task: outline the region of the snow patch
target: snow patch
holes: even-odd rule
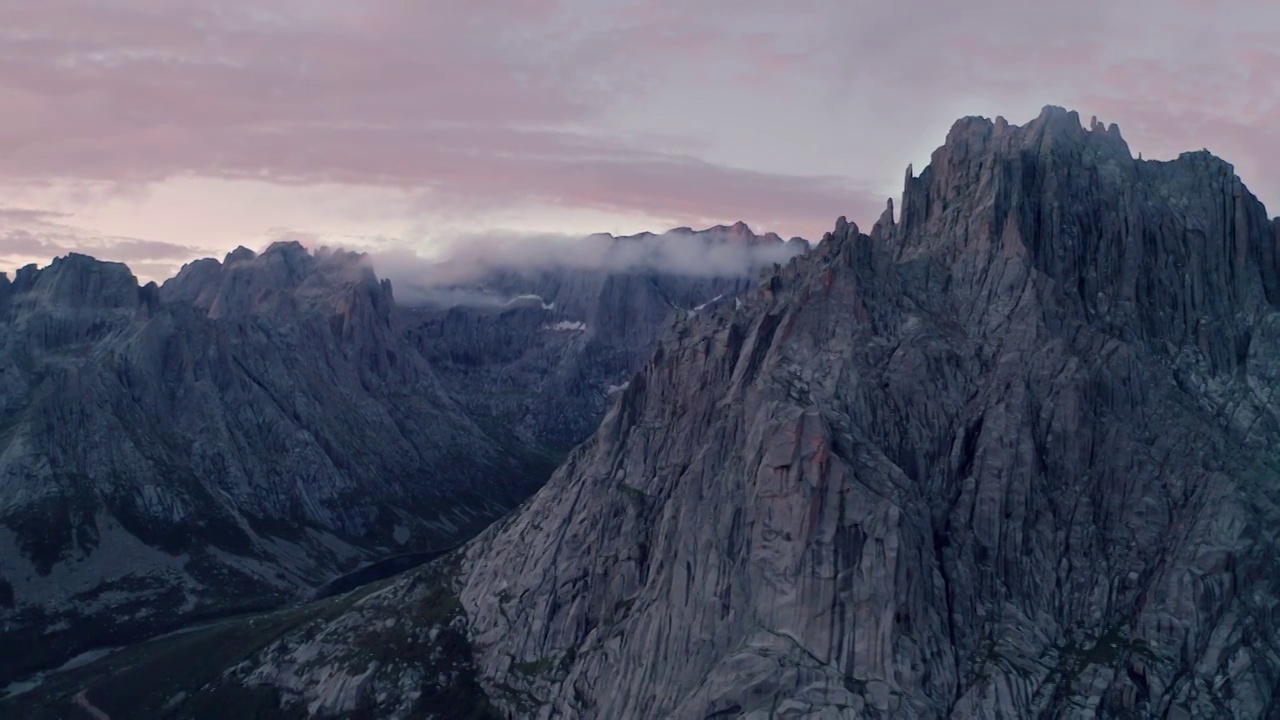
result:
[[[63,672],[82,667],[98,660],[120,649],[117,647],[108,647],[88,651],[74,657],[53,671],[55,673]]]
[[[511,298],[504,304],[508,306],[521,302],[534,301],[540,304],[543,310],[553,310],[555,307],[555,303],[548,303],[540,295],[534,294],[522,294]]]
[[[584,332],[587,330],[587,326],[584,322],[578,321],[561,321],[545,327],[547,329],[557,331],[565,331]]]
[[[28,692],[41,686],[44,682],[44,678],[43,674],[39,674],[31,678],[12,682],[0,690],[0,699],[9,699]]]
[[[704,309],[710,305],[718,301],[724,297],[722,293],[711,300],[707,302],[697,306],[693,308],[692,312],[696,313]]]
[[[0,699],[10,699],[42,686],[48,677],[84,666],[96,661],[120,649],[116,647],[108,647],[88,651],[74,657],[55,669],[37,673],[29,677],[14,681],[0,689]]]

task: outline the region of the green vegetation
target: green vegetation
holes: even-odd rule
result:
[[[1129,639],[1126,627],[1128,623],[1120,622],[1107,627],[1099,638],[1087,647],[1071,640],[1060,648],[1059,664],[1055,673],[1054,703],[1060,705],[1065,703],[1072,693],[1072,687],[1082,674],[1091,666],[1118,668],[1129,661],[1135,654],[1150,663],[1159,663],[1160,659],[1147,642],[1140,639]]]
[[[649,496],[641,490],[623,482],[619,482],[617,488],[628,497],[632,499],[643,503],[645,501],[649,499]]]
[[[519,674],[530,677],[537,677],[546,673],[556,666],[556,661],[554,657],[546,657],[535,661],[516,663],[511,668]]]
[[[226,671],[244,663],[253,666],[260,652],[281,638],[314,638],[363,600],[378,602],[374,594],[398,582],[408,583],[412,600],[389,622],[348,626],[334,642],[346,651],[325,661],[342,663],[356,675],[376,661],[383,671],[413,667],[421,671],[423,683],[419,712],[476,720],[500,718],[480,687],[471,659],[471,647],[461,627],[461,605],[450,587],[453,568],[432,567],[312,604],[224,620],[121,650],[89,665],[52,676],[44,686],[6,702],[0,701],[0,716],[37,719],[69,717],[77,693],[84,691],[91,702],[112,717],[183,718],[281,718],[306,717],[306,707],[297,702],[282,710],[281,695],[275,688],[248,686]],[[351,716],[373,718],[380,716],[370,698],[368,704],[357,709]],[[437,676],[452,678],[446,687],[433,686]]]

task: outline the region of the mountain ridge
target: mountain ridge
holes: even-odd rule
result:
[[[473,398],[460,398],[454,376],[443,377],[393,295],[390,281],[378,278],[368,257],[342,250],[308,251],[298,242],[278,242],[259,253],[245,248],[188,264],[165,284],[140,283],[126,266],[71,253],[42,268],[27,266],[0,287],[0,492],[0,611],[5,642],[39,641],[39,651],[4,658],[0,678],[59,661],[88,646],[113,645],[177,626],[186,618],[275,605],[303,594],[355,566],[394,555],[436,550],[469,536],[537,489],[596,408],[577,409],[553,394],[514,438],[515,421],[479,413]],[[559,337],[542,313],[508,312],[491,319],[460,310],[476,326],[510,321],[525,336],[557,354]],[[648,323],[663,325],[672,310],[637,315],[633,332],[613,341],[624,366],[634,352],[627,344],[650,342]],[[586,353],[563,363],[564,372],[595,382]],[[539,431],[553,417],[572,414],[577,425],[561,436]],[[614,294],[600,316],[631,313],[632,298]],[[501,332],[478,333],[480,356],[495,355]],[[545,369],[535,366],[522,375],[526,382],[540,381]]]

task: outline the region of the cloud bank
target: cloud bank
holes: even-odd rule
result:
[[[699,232],[681,228],[666,233],[619,237],[608,235],[575,236],[492,233],[459,236],[437,245],[435,254],[427,256],[407,246],[389,247],[368,252],[377,275],[391,280],[399,302],[410,304],[463,305],[499,308],[527,298],[508,298],[483,291],[484,280],[495,272],[536,273],[558,270],[590,271],[609,273],[658,273],[700,277],[750,277],[769,264],[785,262],[805,248],[804,243],[786,243],[775,237],[759,238],[740,229],[718,227]]]
[[[0,179],[20,183],[97,182],[127,187],[189,176],[290,185],[361,185],[411,190],[430,211],[477,213],[524,203],[647,215],[702,223],[744,216],[773,227],[797,228],[845,209],[862,191],[840,174],[791,174],[701,160],[679,136],[657,128],[644,132],[601,132],[599,117],[607,109],[661,82],[671,67],[664,54],[699,37],[669,30],[645,39],[652,27],[628,20],[624,6],[613,1],[505,0],[496,3],[336,0],[317,3],[235,0],[211,4],[186,0],[158,3],[51,0],[39,3],[0,3],[0,88],[9,118],[0,132]]]

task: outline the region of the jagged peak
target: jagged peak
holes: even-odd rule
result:
[[[887,211],[872,236],[891,239],[899,260],[928,255],[965,273],[1019,255],[1072,298],[1072,311],[1087,319],[1107,318],[1130,324],[1129,315],[1140,318],[1142,333],[1181,345],[1193,339],[1212,349],[1209,365],[1214,372],[1232,369],[1236,360],[1226,349],[1241,341],[1233,317],[1257,312],[1266,303],[1280,307],[1280,256],[1263,207],[1236,176],[1232,165],[1202,149],[1165,162],[1136,161],[1117,128],[1091,117],[1086,129],[1076,112],[1049,105],[1033,120],[1019,127],[972,116],[958,121],[917,178],[908,170],[897,223],[891,228]],[[1195,307],[1195,313],[1180,313],[1175,319],[1146,311],[1148,307]],[[1185,273],[1164,264],[1164,257],[1191,257]],[[980,284],[989,276],[977,270],[960,282]],[[1136,251],[1134,232],[1143,232],[1148,250]],[[1096,217],[1114,218],[1100,225]]]
[[[785,241],[785,246],[792,249],[797,255],[805,253],[813,248],[813,244],[808,239],[798,236],[794,236]]]
[[[257,253],[241,244],[225,256],[223,263],[228,264],[235,262],[250,262],[257,258]]]
[[[750,244],[793,244],[799,240],[808,248],[809,241],[798,236],[785,240],[776,232],[770,231],[757,235],[746,222],[740,220],[730,225],[721,224],[697,230],[689,226],[674,227],[660,234],[648,232],[617,238],[610,234],[595,234],[587,237],[595,238],[627,240],[664,235],[688,235],[708,240],[723,240],[744,241]]]
[[[73,252],[56,258],[46,267],[40,268],[33,263],[18,270],[14,289],[20,292],[35,292],[45,303],[78,305],[98,307],[127,307],[138,304],[139,288],[137,278],[124,263],[100,260],[85,254]]]
[[[998,116],[993,120],[980,115],[962,117],[953,123],[943,147],[971,143],[979,139],[991,140],[1010,135],[1020,137],[1025,142],[1061,142],[1084,141],[1091,137],[1103,140],[1128,154],[1128,146],[1124,141],[1119,128],[1115,123],[1105,124],[1092,115],[1088,127],[1082,123],[1079,112],[1054,105],[1046,105],[1035,118],[1023,125],[1010,124],[1003,116]],[[908,166],[908,179],[912,178],[912,168]]]
[[[855,237],[860,234],[860,230],[857,224],[848,220],[846,216],[842,215],[837,218],[832,234],[836,239],[841,239],[849,237]]]
[[[348,295],[353,287],[370,295],[376,305],[389,304],[392,291],[389,282],[379,280],[366,253],[324,246],[309,250],[296,240],[280,240],[272,243],[259,254],[242,245],[226,255],[223,263],[209,257],[188,263],[160,288],[163,299],[191,302],[214,316],[249,312],[263,305],[264,299],[280,292],[287,293],[302,292],[312,298]]]
[[[1060,148],[1069,154],[1088,153],[1096,163],[1134,164],[1134,159],[1116,124],[1105,125],[1093,116],[1087,129],[1081,122],[1079,112],[1055,105],[1046,105],[1035,118],[1022,125],[1014,125],[998,115],[995,120],[976,115],[959,118],[951,127],[943,144],[932,153],[929,164],[917,175],[909,164],[905,175],[901,206],[896,225],[908,229],[919,221],[920,201],[931,195],[945,196],[967,190],[977,178],[967,176],[990,159],[1010,159],[1029,151],[1037,157],[1046,157]]]
[[[1235,176],[1235,168],[1233,164],[1213,153],[1207,149],[1203,148],[1199,150],[1182,152],[1171,162],[1203,167],[1207,169]]]
[[[310,254],[304,246],[297,240],[278,240],[273,242],[265,249],[260,257],[265,257],[273,255],[279,255],[291,258],[310,256]]]
[[[702,233],[716,233],[725,234],[737,237],[753,238],[757,236],[744,221],[739,220],[730,225],[719,224],[697,232]]]
[[[114,282],[123,283],[134,287],[138,285],[136,278],[126,264],[120,262],[100,260],[92,256],[76,252],[71,252],[66,255],[54,259],[41,273],[46,278],[55,276],[86,272],[100,273]]]
[[[35,278],[40,271],[40,267],[35,263],[29,263],[17,269],[14,280],[14,285],[20,290],[28,287],[34,283]]]
[[[873,226],[873,235],[887,233],[891,233],[895,226],[895,215],[893,198],[889,197],[886,202],[886,207]]]

